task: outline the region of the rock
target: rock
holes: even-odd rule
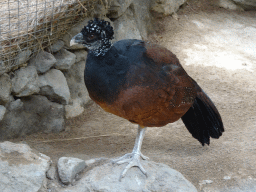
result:
[[[115,37],[114,41],[118,41],[124,39],[142,39],[141,35],[134,17],[132,10],[129,7],[126,12],[119,18],[114,21],[115,31]]]
[[[48,182],[47,189],[48,191],[46,192],[59,192],[61,187],[59,187],[56,183],[52,182]]]
[[[12,92],[13,92],[15,96],[19,97],[28,96],[39,92],[38,79],[38,75],[35,67],[33,66],[27,66],[29,67],[19,69],[15,72],[14,77],[12,80]]]
[[[47,170],[46,177],[49,178],[47,179],[54,180],[56,176],[57,171],[56,173],[56,168],[53,166],[52,165],[48,171]]]
[[[155,1],[151,8],[151,10],[164,15],[167,16],[165,15],[170,15],[176,12],[182,4],[183,4],[188,0],[159,0]]]
[[[53,55],[47,52],[43,51],[39,52],[36,56],[31,59],[30,58],[29,65],[31,66],[35,66],[37,70],[38,73],[44,73],[48,71],[57,61]]]
[[[75,45],[71,47],[70,46],[70,42],[71,38],[73,38],[76,34],[80,33],[83,27],[87,25],[89,20],[90,20],[89,18],[85,18],[84,20],[71,28],[62,38],[63,41],[65,45],[64,44],[64,48],[71,50],[84,49],[86,48],[82,45],[81,44]],[[101,18],[103,19],[110,22],[111,24],[113,24],[112,21],[110,21],[110,19],[106,17],[103,17],[105,18]]]
[[[39,76],[39,80],[40,94],[46,96],[49,100],[54,101],[58,103],[64,104],[68,104],[70,98],[70,94],[68,85],[65,77],[61,71],[56,69],[52,69],[43,75]]]
[[[0,163],[0,192],[16,192],[20,191],[32,192],[36,192],[40,191],[43,187],[45,180],[46,176],[46,172],[49,167],[50,162],[50,158],[47,156],[33,151],[28,145],[24,144],[17,144],[6,141],[7,142],[0,143],[0,158],[1,156]]]
[[[219,6],[226,9],[235,10],[243,11],[243,8],[242,8],[234,3],[232,0],[220,0],[215,2],[219,5],[217,6]]]
[[[124,13],[134,0],[114,0],[116,1],[111,1],[110,7],[108,11],[108,16],[109,18],[113,18],[115,19],[119,17]]]
[[[74,51],[75,56],[76,54],[76,59],[75,63],[77,63],[81,61],[86,61],[87,57],[87,52],[84,50],[76,50],[78,51]]]
[[[59,132],[63,130],[65,121],[64,120],[64,106],[48,100],[45,96],[37,95],[33,95],[29,97],[24,97],[20,99],[24,106],[19,106],[15,108],[14,106],[11,111],[9,107],[3,119],[0,123],[0,140],[4,140],[21,136],[27,135],[33,133],[42,131],[47,133],[54,132]],[[17,100],[14,102],[18,102]]]
[[[76,55],[70,52],[65,49],[61,49],[60,51],[55,54],[54,55],[55,59],[56,57],[57,63],[55,64],[55,68],[59,69],[60,70],[67,70],[74,64],[76,59]]]
[[[84,112],[84,107],[81,106],[81,100],[80,100],[77,99],[73,100],[71,105],[65,105],[65,115],[66,119],[72,118],[78,116]]]
[[[86,163],[85,165],[85,161],[77,158],[65,157],[61,157],[58,162],[58,170],[59,176],[62,182],[63,183],[67,185],[73,183],[73,179],[74,180],[76,175],[85,169]]]
[[[228,183],[223,187],[217,185],[213,186],[210,185],[200,186],[202,192],[255,192],[256,190],[256,183],[255,179],[249,176],[248,178],[244,179],[241,178],[237,179],[233,179],[235,180],[229,183]],[[225,181],[225,183],[227,182],[229,181]]]
[[[0,105],[0,121],[3,119],[6,111],[6,108],[4,106]]]
[[[29,60],[30,55],[32,54],[31,50],[24,50],[26,51],[21,51],[17,56],[17,58],[14,65],[17,66],[21,65],[25,63]]]
[[[87,173],[86,176],[77,182],[76,185],[62,190],[61,192],[87,192],[91,191],[98,192],[124,192],[128,191],[139,192],[163,191],[174,192],[197,192],[197,190],[189,181],[184,178],[182,174],[172,169],[166,165],[152,162],[145,161],[141,162],[148,173],[148,178],[137,168],[133,168],[129,169],[126,175],[120,183],[119,179],[120,175],[124,168],[128,164],[116,165],[112,165],[112,163],[108,163],[94,168]]]
[[[0,61],[0,76],[6,72],[6,68],[3,61],[1,59]],[[1,50],[1,45],[0,48]]]
[[[8,101],[9,103],[11,93],[12,83],[10,78],[8,74],[4,73],[4,74],[0,76],[0,105],[3,105],[7,103]]]
[[[130,9],[132,10],[138,28],[140,32],[140,37],[141,35],[142,39],[147,39],[148,33],[155,31],[153,23],[153,18],[151,13],[149,12],[152,10],[150,10],[152,2],[152,0],[138,0],[140,1],[135,1],[130,5]]]
[[[22,108],[23,106],[23,102],[19,99],[15,100],[11,102],[10,103],[8,109],[12,111],[12,110],[16,110]]]
[[[47,49],[48,52],[55,53],[61,50],[64,46],[64,42],[61,40],[57,40],[54,44],[49,46]]]
[[[233,0],[234,2],[240,6],[245,10],[256,10],[256,0]]]
[[[70,105],[72,105],[71,109],[79,106],[78,103],[80,106],[84,106],[91,100],[88,93],[87,89],[84,82],[84,75],[85,65],[85,61],[81,61],[77,63],[76,63],[66,72],[64,72],[70,91],[71,100]],[[81,109],[77,111],[77,112],[82,110],[82,108],[78,107]]]

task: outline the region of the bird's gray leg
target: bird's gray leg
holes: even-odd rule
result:
[[[115,163],[119,164],[128,163],[128,164],[122,172],[119,180],[121,181],[121,180],[125,175],[128,170],[132,167],[136,166],[139,167],[142,172],[147,176],[147,174],[140,162],[140,157],[145,160],[146,159],[148,159],[148,157],[144,156],[141,152],[141,148],[143,139],[145,134],[146,128],[141,128],[139,125],[138,127],[138,132],[136,138],[134,147],[132,153],[125,154],[125,155],[113,161]]]

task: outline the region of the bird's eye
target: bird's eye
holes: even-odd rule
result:
[[[90,35],[86,38],[89,40],[93,40],[95,37],[95,35],[93,34]]]

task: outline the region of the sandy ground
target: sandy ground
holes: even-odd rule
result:
[[[210,146],[202,147],[198,141],[194,139],[186,129],[181,120],[160,128],[148,128],[142,147],[142,152],[153,161],[167,164],[172,168],[179,171],[201,191],[209,192],[218,191],[256,191],[256,68],[256,12],[238,13],[221,9],[207,10],[203,11],[194,7],[187,7],[178,12],[178,20],[171,17],[167,17],[158,21],[159,32],[151,35],[151,40],[164,46],[175,53],[190,76],[194,78],[198,83],[212,99],[219,110],[224,122],[225,132],[219,140],[212,139]],[[49,156],[56,163],[59,157],[70,156],[85,159],[104,157],[111,158],[120,156],[132,150],[137,130],[137,126],[102,110],[93,102],[81,116],[68,121],[65,132],[50,135],[42,134],[35,134],[15,141],[25,141],[32,147]]]

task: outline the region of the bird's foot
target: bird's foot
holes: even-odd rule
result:
[[[138,153],[132,152],[134,153],[129,153],[117,159],[113,160],[113,163],[119,164],[119,165],[124,163],[128,163],[128,164],[122,172],[120,176],[119,181],[125,176],[128,170],[132,167],[138,166],[140,170],[141,170],[143,174],[147,176],[147,173],[141,164],[140,159],[141,157],[144,160],[149,159],[149,158],[140,153]]]

